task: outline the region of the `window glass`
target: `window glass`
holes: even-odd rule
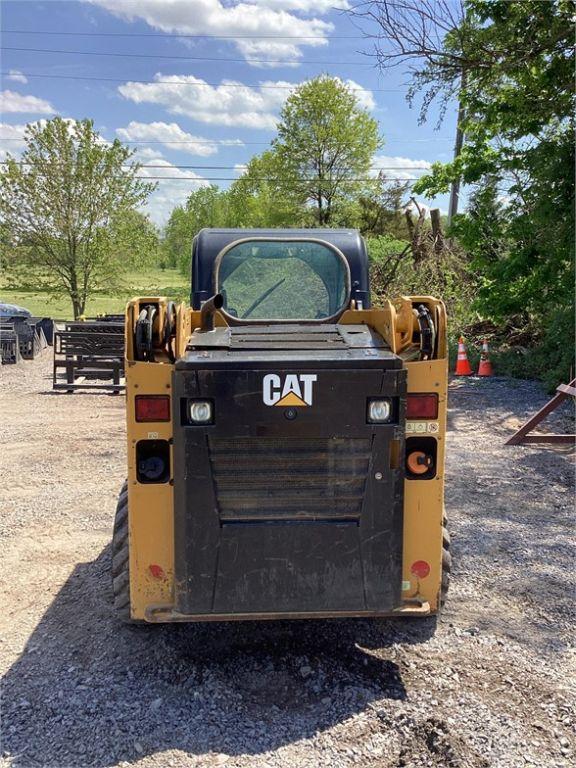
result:
[[[229,314],[239,318],[253,320],[321,319],[333,316],[346,305],[348,298],[347,267],[343,259],[333,250],[323,243],[292,241],[248,241],[234,246],[224,254],[219,265],[217,279],[217,290],[223,294],[225,301],[224,308]]]

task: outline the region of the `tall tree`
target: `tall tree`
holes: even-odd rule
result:
[[[373,155],[381,145],[377,123],[359,103],[354,93],[338,78],[320,76],[302,84],[289,96],[281,112],[277,136],[271,144],[278,176],[278,182],[301,205],[311,207],[315,223],[320,226],[327,226],[334,223],[340,210],[365,186]]]
[[[376,236],[387,235],[399,239],[405,239],[408,235],[404,213],[411,185],[407,182],[393,180],[389,180],[384,172],[380,172],[377,183],[358,198],[358,202],[360,210],[359,228],[365,236]]]
[[[438,95],[445,105],[457,92],[463,109],[464,146],[459,157],[449,164],[433,163],[432,172],[415,183],[414,192],[432,195],[446,192],[453,181],[460,178],[467,184],[478,185],[483,193],[473,199],[472,210],[452,228],[460,234],[482,275],[481,311],[500,321],[512,313],[521,314],[551,352],[545,364],[556,378],[568,375],[573,359],[573,344],[557,345],[559,327],[568,338],[573,337],[574,169],[574,0],[465,0],[461,6],[442,0],[376,0],[362,3],[354,12],[370,25],[366,28],[376,39],[376,53],[381,66],[407,65],[412,81],[411,98],[419,91],[424,93],[422,119],[432,99]]]
[[[125,217],[145,202],[154,186],[137,179],[139,165],[133,162],[127,165],[134,153],[118,141],[108,144],[99,137],[90,120],[66,121],[58,117],[44,123],[27,126],[25,137],[26,146],[19,161],[9,156],[4,169],[0,174],[0,217],[8,233],[8,250],[16,262],[25,257],[29,264],[40,269],[40,277],[44,286],[56,295],[69,295],[75,318],[84,313],[87,299],[95,289],[108,284],[129,265],[127,260],[119,255],[114,238],[110,236],[112,227],[121,228],[125,235],[130,223]]]
[[[186,209],[189,215],[193,236],[204,227],[215,227],[226,226],[226,193],[214,185],[202,187],[191,193],[186,202]]]
[[[178,232],[182,233],[187,232],[187,242],[182,243],[184,247],[180,248],[178,257],[180,269],[183,274],[189,274],[191,255],[190,245],[193,237],[204,227],[221,227],[230,225],[227,214],[227,192],[214,185],[201,187],[190,194],[186,202],[185,211],[185,216],[175,223],[179,226]]]
[[[108,227],[99,229],[99,245],[103,253],[111,254],[114,261],[121,266],[121,271],[156,266],[159,258],[160,239],[157,228],[143,212],[133,209],[129,209],[121,211],[113,216]]]
[[[246,227],[261,227],[304,226],[306,222],[306,212],[282,181],[281,175],[279,175],[276,154],[271,150],[267,150],[261,154],[251,158],[243,175],[231,185],[228,195],[228,210],[231,226]]]
[[[191,218],[186,208],[180,205],[175,207],[172,211],[168,221],[164,228],[161,247],[162,261],[168,266],[172,268],[178,268],[187,259],[189,259],[192,236],[192,225]],[[186,265],[185,274],[188,271]]]

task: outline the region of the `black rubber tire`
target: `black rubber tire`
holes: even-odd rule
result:
[[[130,614],[130,588],[129,565],[128,516],[128,494],[127,481],[125,481],[120,492],[116,510],[113,533],[111,553],[112,561],[111,571],[114,602],[114,611],[118,619],[128,623],[135,623]]]
[[[452,559],[450,549],[450,535],[446,526],[446,517],[443,518],[442,539],[442,573],[440,597],[440,606],[443,607],[446,601],[449,588],[452,562]]]

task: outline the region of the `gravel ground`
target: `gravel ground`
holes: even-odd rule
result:
[[[124,627],[113,619],[109,583],[109,545],[116,495],[124,478],[124,402],[120,396],[51,393],[49,352],[39,360],[1,369],[0,520],[3,548],[0,662],[4,673],[1,734],[3,766],[138,766],[373,767],[430,766],[462,768],[575,765],[573,600],[574,580],[573,454],[566,448],[533,447],[503,448],[506,436],[547,399],[536,383],[501,379],[452,381],[451,388],[447,504],[454,556],[454,575],[448,604],[441,620],[280,622]],[[570,418],[560,413],[555,424]]]

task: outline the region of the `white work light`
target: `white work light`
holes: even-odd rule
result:
[[[207,424],[212,422],[213,418],[213,412],[212,403],[209,401],[204,401],[198,400],[190,402],[189,406],[190,420],[196,424]]]
[[[369,401],[368,408],[368,421],[372,423],[386,423],[390,421],[392,416],[392,405],[391,400],[386,398],[387,399],[376,399]]]

